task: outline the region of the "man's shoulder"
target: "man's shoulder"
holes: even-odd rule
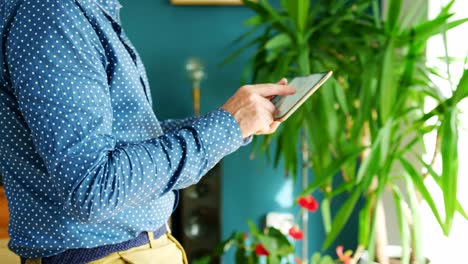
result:
[[[8,15],[14,14],[20,6],[28,8],[36,8],[39,10],[44,12],[51,11],[53,12],[54,10],[50,10],[50,7],[59,7],[76,4],[87,5],[95,5],[98,0],[0,0],[0,15],[1,13],[0,19],[4,20],[7,14]]]
[[[33,13],[37,11],[46,12],[50,11],[52,12],[54,11],[53,7],[66,5],[74,3],[79,0],[0,0],[0,26],[5,27],[17,13],[20,8],[28,9],[29,13]],[[87,1],[94,1],[92,0],[84,0]]]
[[[6,20],[11,16],[15,9],[20,5],[23,0],[0,0],[0,12],[1,16],[0,17],[2,22]]]

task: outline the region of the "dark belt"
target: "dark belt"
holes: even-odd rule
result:
[[[84,264],[96,260],[100,259],[114,252],[123,251],[149,243],[149,238],[147,232],[143,232],[135,238],[127,241],[116,244],[100,246],[94,248],[90,248],[70,249],[56,255],[42,258],[38,259],[33,259],[36,261],[31,261],[31,259],[27,262],[42,264],[61,264],[65,263],[74,264]],[[167,232],[166,224],[162,226],[153,232],[154,239],[159,238]],[[21,258],[21,264],[26,264],[26,258]]]

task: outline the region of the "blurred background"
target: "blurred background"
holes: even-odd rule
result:
[[[466,67],[468,27],[463,19],[468,18],[468,2],[464,0],[447,1],[437,0],[399,1],[395,0],[371,1],[337,1],[274,0],[243,5],[234,0],[179,0],[122,0],[121,19],[126,33],[139,52],[145,64],[151,87],[154,109],[159,119],[181,118],[219,108],[243,83],[273,81],[330,69],[337,71],[336,80],[330,86],[330,105],[326,100],[316,99],[285,126],[296,126],[297,130],[280,132],[291,140],[262,138],[225,158],[201,183],[182,192],[181,204],[171,221],[173,232],[186,248],[192,263],[370,263],[368,255],[380,263],[466,263],[464,249],[468,241],[467,215],[462,208],[468,208],[468,193],[462,187],[468,185],[466,161],[468,138],[468,105],[464,97],[468,96],[468,78]],[[386,93],[390,84],[400,87],[429,86],[425,94],[409,95],[406,101],[422,111],[413,118],[403,119],[403,129],[392,124],[394,134],[422,120],[421,127],[431,127],[431,131],[421,130],[419,140],[413,144],[419,154],[407,160],[419,162],[418,156],[425,160],[413,169],[402,161],[398,172],[390,165],[373,168],[364,161],[375,152],[383,153],[385,139],[378,141],[380,129],[385,131],[387,114],[383,108],[386,99],[393,100],[387,109],[394,109],[403,90]],[[359,113],[364,107],[362,98],[367,84],[377,103],[369,108],[368,121],[363,123],[356,135],[366,134],[366,128],[374,119],[376,126],[370,125],[368,141],[356,141],[361,149],[325,146],[324,152],[317,151],[316,141],[339,145],[352,141],[346,134],[348,127],[336,127],[344,136],[304,139],[305,127],[323,133],[330,133],[328,122],[345,125],[355,112],[354,126],[359,126]],[[456,118],[458,137],[449,139],[458,147],[450,162],[444,154],[432,155],[446,150],[436,138],[446,138],[443,110],[423,120],[424,116],[440,105],[450,105],[457,109]],[[386,256],[396,255],[400,262],[380,260],[372,255],[379,255],[379,245],[373,246],[379,223],[385,224],[384,247],[388,244]],[[19,263],[6,249],[7,236],[5,227],[8,216],[4,209],[0,255],[0,263]],[[319,161],[314,160],[320,153],[333,154],[334,149],[339,152],[317,173]],[[340,112],[345,106],[355,109],[332,116],[320,116],[322,111]],[[459,159],[455,172],[448,173],[443,165]],[[387,209],[382,222],[376,221],[380,202]],[[257,55],[266,57],[267,66],[252,64]],[[361,178],[367,176],[376,187],[362,187]],[[434,73],[430,79],[415,77],[419,71]],[[310,38],[301,47],[300,37],[291,37],[298,32]],[[389,155],[372,158],[368,163],[395,158]],[[241,42],[252,39],[252,43],[236,54]],[[307,66],[301,67],[302,50],[306,50]],[[401,70],[384,80],[385,71]],[[388,169],[389,178],[373,177]],[[366,21],[357,34],[346,26],[357,28],[363,25],[356,22]],[[238,39],[253,28],[259,29],[244,39]],[[317,201],[319,209],[310,210],[310,201]],[[388,65],[377,64],[389,61],[389,55],[398,59]],[[421,61],[407,63],[417,55],[425,66],[418,66]],[[425,177],[418,180],[413,177],[415,170]],[[341,21],[329,26],[319,24],[321,20],[331,24],[334,20]],[[275,151],[290,153],[280,154],[275,167]],[[267,226],[283,229],[283,233],[269,230]],[[362,80],[366,76],[381,76],[373,80]],[[220,65],[233,54],[237,55],[226,64]],[[418,209],[414,209],[413,198],[418,200]],[[301,235],[290,231],[295,225]],[[416,39],[420,32],[426,34],[423,39]],[[370,49],[366,56],[357,51]],[[460,96],[450,101],[458,89]],[[453,197],[447,192],[458,188]],[[308,22],[301,27],[301,17]],[[307,33],[307,29],[316,27],[315,31]],[[437,22],[423,24],[431,19]],[[304,146],[313,150],[304,152]],[[357,168],[365,170],[361,175]],[[267,40],[255,39],[264,36]],[[268,148],[257,148],[263,144]],[[267,253],[259,249],[260,244]],[[451,8],[443,11],[451,3]]]

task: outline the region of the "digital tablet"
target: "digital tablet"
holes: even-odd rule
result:
[[[272,103],[276,106],[275,119],[277,121],[284,121],[304,103],[316,90],[321,87],[324,82],[330,78],[333,72],[331,71],[324,73],[318,73],[302,77],[296,77],[288,84],[296,89],[296,93],[292,95],[286,96],[277,96],[272,99]]]

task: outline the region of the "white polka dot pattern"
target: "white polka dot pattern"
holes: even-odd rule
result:
[[[154,230],[164,224],[172,212],[175,202],[175,190],[194,184],[223,157],[237,149],[243,143],[238,125],[230,114],[220,109],[197,118],[159,123],[152,110],[148,81],[141,60],[120,26],[118,16],[119,3],[112,0],[7,0],[0,3],[1,60],[0,97],[0,171],[3,176],[11,213],[9,232],[12,238],[9,245],[12,250],[23,257],[50,256],[71,248],[87,248],[129,240],[141,232]]]

